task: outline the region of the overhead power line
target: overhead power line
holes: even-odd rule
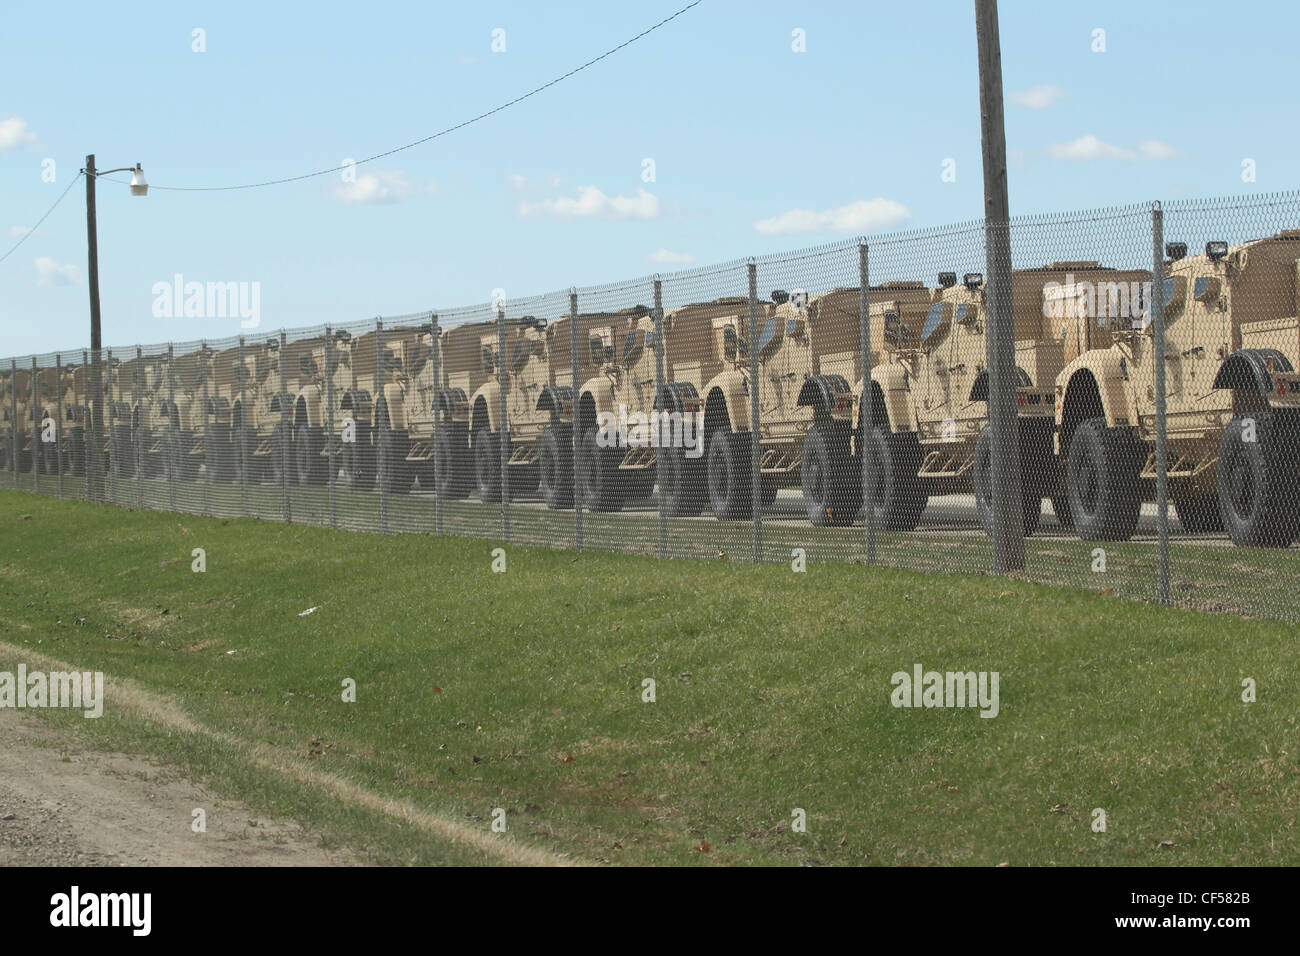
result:
[[[259,182],[225,186],[173,186],[150,184],[151,189],[200,192],[207,191],[227,191],[265,187],[304,180],[341,171],[354,166],[359,166],[410,149],[474,124],[538,94],[607,58],[662,27],[700,4],[704,0],[693,1],[647,29],[566,73],[507,102],[471,118],[410,143],[370,156],[352,163],[304,174]]]
[[[0,258],[0,263],[6,259],[31,236],[54,210],[72,188],[79,180],[83,172],[79,171],[63,192],[49,209],[45,212],[31,229],[24,235],[7,251]]]

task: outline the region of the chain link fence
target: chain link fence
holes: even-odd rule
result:
[[[1012,220],[1010,323],[995,322],[983,222],[897,233],[620,283],[352,323],[204,341],[65,352],[0,360],[0,486],[142,508],[299,522],[357,531],[460,534],[507,542],[676,556],[790,563],[794,573],[836,559],[934,572],[989,573],[996,511],[1010,493],[1025,556],[1014,576],[1173,604],[1292,620],[1300,617],[1295,543],[1300,522],[1300,194],[1142,205]],[[1014,341],[1014,481],[995,482],[989,371],[998,328]]]

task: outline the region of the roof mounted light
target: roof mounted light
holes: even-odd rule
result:
[[[938,273],[938,283],[941,288],[949,288],[955,285],[957,281],[957,276],[955,272],[948,271]]]
[[[1177,261],[1186,257],[1188,252],[1188,247],[1186,242],[1168,242],[1165,247],[1166,257],[1172,261]]]
[[[1212,261],[1217,261],[1226,257],[1228,253],[1228,242],[1219,240],[1206,242],[1205,253]]]
[[[963,278],[963,283],[968,290],[973,291],[977,290],[983,285],[984,277],[982,273],[966,273]]]

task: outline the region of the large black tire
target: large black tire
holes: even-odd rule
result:
[[[115,478],[131,478],[135,476],[136,462],[132,448],[131,431],[129,425],[115,425],[110,427],[110,449],[109,454],[112,473]]]
[[[1268,547],[1288,547],[1300,531],[1300,479],[1295,472],[1299,456],[1295,444],[1299,435],[1292,419],[1282,419],[1274,411],[1264,411],[1253,416],[1255,441],[1249,441],[1248,418],[1236,418],[1228,425],[1220,441],[1218,471],[1218,491],[1223,524],[1233,543],[1239,546]]]
[[[592,426],[583,435],[581,464],[582,470],[578,484],[584,507],[593,512],[615,512],[620,510],[624,503],[626,490],[618,466],[625,453],[623,449],[615,447],[602,447],[598,442],[598,430]]]
[[[812,427],[805,436],[800,469],[803,495],[811,524],[819,527],[852,525],[861,502],[861,473],[858,460],[850,455],[848,426],[842,423],[823,423]],[[768,506],[772,502],[765,500],[763,505]]]
[[[86,434],[84,426],[76,426],[70,430],[67,451],[67,462],[65,474],[80,477],[85,475],[86,453]]]
[[[657,478],[661,494],[661,507],[666,517],[696,517],[702,512],[707,497],[703,458],[686,458],[686,448],[661,448],[657,455]]]
[[[368,491],[373,487],[375,478],[375,451],[368,422],[354,421],[353,442],[340,442],[340,450],[338,456],[339,472],[338,479],[341,486],[350,491]]]
[[[294,436],[293,451],[296,484],[306,486],[319,486],[326,483],[328,467],[328,459],[321,454],[325,447],[324,429],[303,423],[298,426]]]
[[[475,487],[480,500],[484,502],[499,502],[501,498],[501,473],[499,435],[484,425],[474,432],[471,448],[473,458]]]
[[[163,477],[180,482],[191,481],[197,476],[198,463],[195,455],[191,454],[194,445],[192,434],[177,427],[169,425],[164,428],[162,443],[162,453],[160,457]]]
[[[158,473],[158,463],[149,452],[153,442],[152,430],[146,425],[137,425],[132,428],[130,453],[138,476],[143,479],[154,478]]]
[[[1218,495],[1194,495],[1180,492],[1170,494],[1178,518],[1184,530],[1190,534],[1205,534],[1222,532],[1224,528],[1222,514]]]
[[[235,472],[233,461],[234,447],[231,440],[231,427],[225,423],[213,423],[205,426],[204,437],[204,466],[206,479],[211,483],[227,483],[233,479]]]
[[[1059,525],[1066,531],[1073,531],[1074,527],[1073,515],[1070,510],[1068,497],[1067,493],[1062,492],[1051,498],[1052,506]]]
[[[253,454],[258,444],[255,434],[251,428],[242,427],[234,430],[235,440],[232,444],[232,466],[236,482],[242,484],[253,484],[259,481],[264,470],[263,461]]]
[[[443,500],[460,500],[468,497],[474,484],[466,426],[463,422],[450,422],[437,425],[435,444],[435,454],[437,461],[437,493]]]
[[[574,502],[574,483],[572,431],[571,426],[560,425],[546,427],[542,436],[539,457],[539,487],[542,498],[550,510],[572,509]]]
[[[384,489],[389,493],[404,494],[410,491],[414,474],[406,461],[410,445],[409,432],[403,429],[392,429],[385,406],[381,405],[376,410],[375,463],[375,486],[379,489]]]
[[[924,456],[915,434],[909,432],[894,434],[885,432],[880,426],[871,428],[870,439],[863,443],[863,452],[874,456],[874,487],[864,498],[864,507],[872,507],[876,527],[894,531],[911,531],[915,529],[928,502],[928,493],[918,474]]]
[[[1105,418],[1097,417],[1080,423],[1073,434],[1067,454],[1067,496],[1076,532],[1082,540],[1128,540],[1136,529],[1141,503],[1139,475],[1142,462],[1140,446],[1129,428],[1106,428]]]
[[[718,427],[711,432],[706,443],[707,485],[711,509],[717,519],[744,519],[752,516],[752,476],[750,468],[751,446],[749,433],[735,433],[726,427]]]
[[[291,432],[286,424],[282,422],[273,427],[271,435],[271,450],[267,458],[267,471],[270,485],[281,485],[293,474],[294,466]]]
[[[1019,428],[1020,450],[1020,469],[1023,536],[1030,536],[1038,529],[1042,507],[1043,464],[1027,439],[1026,430]],[[991,447],[992,437],[991,426],[985,425],[977,436],[972,473],[972,483],[978,517],[986,534],[993,537],[993,521]]]

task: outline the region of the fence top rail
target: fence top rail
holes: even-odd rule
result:
[[[568,287],[530,296],[504,299],[508,317],[534,314],[557,317],[567,312],[568,296],[575,291],[581,299],[611,299],[645,289],[659,279],[666,288],[710,290],[742,277],[750,263],[761,268],[845,256],[861,244],[890,250],[896,258],[909,245],[918,247],[961,238],[981,237],[987,227],[983,218],[948,224],[878,233],[833,241],[828,243],[580,287]],[[1056,229],[1065,225],[1143,218],[1159,207],[1168,215],[1256,210],[1300,205],[1300,190],[1181,199],[1166,203],[1146,202],[1015,216],[1002,226],[1013,230]],[[388,327],[422,325],[434,320],[443,329],[496,317],[501,299],[483,303],[431,309],[364,320],[330,323],[333,330],[346,329],[356,334],[375,327],[376,320]],[[255,329],[242,334],[250,342],[283,335],[293,339],[315,336],[324,326]],[[196,351],[205,343],[210,348],[236,347],[240,334],[174,343],[177,355]],[[71,356],[82,350],[83,346],[35,356],[29,355],[0,359],[0,368],[15,362],[29,367],[34,356],[40,365],[53,364],[55,354]],[[142,346],[147,355],[166,351],[167,343]],[[137,347],[120,344],[104,347],[120,355]],[[668,297],[676,304],[680,294]]]

